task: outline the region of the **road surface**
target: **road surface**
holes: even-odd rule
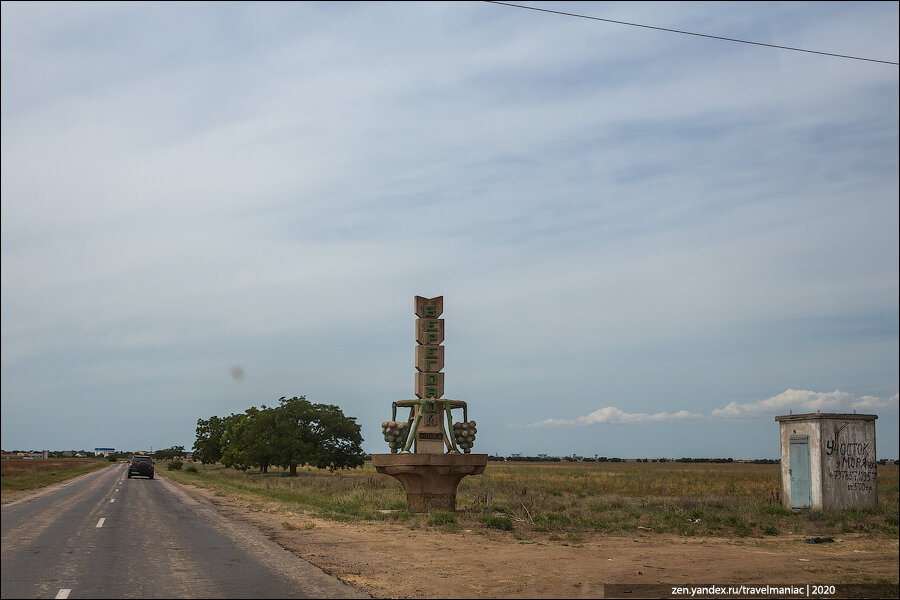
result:
[[[164,477],[127,479],[124,464],[111,465],[2,506],[2,568],[0,578],[0,598],[364,598],[369,597],[282,548],[245,523],[225,519],[208,502],[191,496]]]

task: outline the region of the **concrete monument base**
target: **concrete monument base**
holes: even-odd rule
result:
[[[456,492],[460,481],[467,475],[482,474],[487,463],[488,454],[459,454],[400,453],[396,454],[372,454],[373,465],[378,473],[390,475],[402,483],[407,494],[408,507],[411,512],[428,512],[438,510],[454,511],[456,507]]]

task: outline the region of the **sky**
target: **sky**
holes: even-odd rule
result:
[[[588,19],[483,2],[317,3],[2,3],[2,449],[154,449],[194,445],[196,420],[232,414],[294,396],[337,406],[361,425],[365,452],[388,452],[380,431],[394,401],[413,398],[414,296],[444,296],[445,397],[465,401],[479,428],[473,452],[623,457],[779,458],[778,415],[821,411],[877,414],[877,458],[898,458],[898,246],[898,2],[526,2],[522,5],[595,17]],[[843,58],[617,24],[611,20],[870,59]]]

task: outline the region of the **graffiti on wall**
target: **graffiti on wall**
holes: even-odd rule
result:
[[[877,465],[873,453],[870,453],[870,442],[839,442],[835,440],[825,440],[825,455],[829,458],[832,469],[826,474],[836,482],[846,483],[847,491],[852,491],[870,493],[874,492],[874,486],[877,476]]]

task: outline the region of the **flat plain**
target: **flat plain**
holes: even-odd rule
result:
[[[0,490],[5,494],[13,494],[21,491],[41,488],[109,465],[105,459],[89,458],[64,458],[62,459],[5,459],[0,462]]]
[[[879,509],[875,511],[789,511],[780,506],[780,473],[778,465],[739,463],[524,463],[490,462],[484,474],[462,480],[456,513],[413,514],[405,510],[405,495],[396,480],[375,473],[371,466],[335,473],[305,468],[294,478],[275,470],[265,474],[230,470],[217,465],[192,465],[196,472],[158,470],[215,504],[226,515],[249,521],[286,548],[375,597],[396,598],[488,597],[497,598],[603,597],[606,584],[879,584],[885,587],[863,590],[857,597],[897,596],[898,573],[898,471],[896,465],[879,466]],[[806,542],[814,537],[834,540],[816,544]]]
[[[497,598],[603,597],[606,584],[726,585],[731,584],[879,584],[856,597],[897,596],[898,574],[898,473],[896,465],[879,466],[879,509],[875,511],[792,511],[781,508],[779,465],[738,463],[489,463],[484,475],[466,478],[460,486],[457,511],[417,514],[405,511],[405,495],[396,480],[375,473],[370,464],[355,470],[334,472],[302,468],[296,478],[273,468],[266,474],[188,462],[182,470],[170,470],[160,461],[156,473],[216,506],[225,516],[251,523],[285,548],[376,598],[488,597]],[[812,544],[807,541],[814,538],[833,540]]]

